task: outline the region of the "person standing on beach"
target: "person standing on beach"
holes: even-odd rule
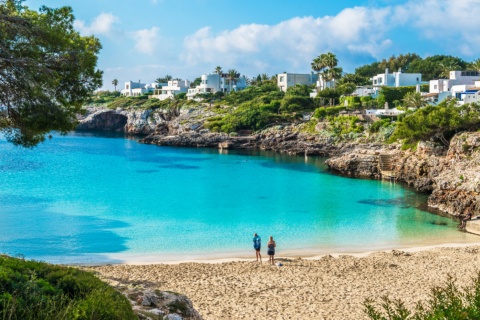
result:
[[[273,241],[273,236],[270,236],[269,241],[267,244],[267,249],[268,247],[267,253],[269,256],[269,263],[272,265],[274,265],[274,260],[275,250],[276,244],[274,240]]]
[[[253,241],[253,245],[256,252],[256,256],[257,262],[258,262],[260,258],[260,263],[262,263],[260,250],[261,248],[261,240],[260,236],[256,233],[254,233]]]

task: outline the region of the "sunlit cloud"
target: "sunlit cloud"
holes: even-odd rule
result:
[[[94,18],[90,25],[86,25],[85,21],[79,20],[74,21],[74,26],[82,35],[111,36],[114,30],[114,25],[119,22],[119,18],[111,13],[102,13],[95,18]]]
[[[130,33],[130,37],[134,40],[135,44],[135,49],[140,53],[149,55],[153,55],[157,50],[160,43],[160,36],[159,31],[161,30],[157,27],[153,27],[149,29],[144,29],[135,31]]]

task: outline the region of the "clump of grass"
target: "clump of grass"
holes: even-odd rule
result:
[[[32,261],[27,261],[2,255],[0,259],[0,319],[117,319],[137,319],[133,312],[129,302],[125,297],[101,281],[91,273],[73,268]]]
[[[436,287],[432,289],[431,298],[425,303],[418,302],[414,310],[409,310],[401,299],[393,300],[386,296],[382,297],[381,309],[379,310],[375,305],[375,301],[368,299],[364,302],[365,312],[370,319],[377,320],[407,320],[411,319],[420,320],[447,319],[465,320],[470,319],[480,319],[480,271],[475,278],[472,279],[472,285],[468,287],[461,289],[456,285],[455,279],[449,276],[446,283],[443,287]]]

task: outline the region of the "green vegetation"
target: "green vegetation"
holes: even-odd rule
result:
[[[380,90],[379,96],[377,98],[377,104],[379,108],[383,108],[387,101],[389,108],[395,107],[395,101],[399,101],[403,100],[406,95],[411,92],[415,92],[416,88],[415,86],[393,87],[389,87],[383,86]],[[421,91],[428,91],[428,85],[424,85],[426,86],[421,86]]]
[[[337,106],[339,107],[328,107],[318,108],[314,111],[313,116],[315,118],[320,119],[318,120],[324,119],[328,116],[333,116],[337,115],[342,111],[346,110],[346,108],[342,106]]]
[[[258,130],[262,129],[268,125],[281,123],[295,119],[295,115],[282,113],[287,108],[294,109],[298,108],[302,109],[303,105],[301,106],[297,103],[302,103],[304,97],[294,96],[288,96],[281,92],[276,85],[267,84],[257,87],[250,87],[244,90],[227,95],[223,100],[217,103],[217,108],[212,109],[220,114],[225,113],[225,116],[210,117],[205,126],[214,132],[224,132],[228,133],[243,129]],[[218,108],[218,104],[226,104],[236,107]]]
[[[339,136],[347,135],[351,133],[360,133],[364,131],[364,128],[357,116],[341,116],[335,117],[331,116],[327,118],[329,123],[329,130],[336,135]]]
[[[2,255],[0,259],[0,319],[48,319],[137,319],[133,312],[129,302],[126,298],[90,273],[73,268],[53,265],[34,261],[27,261]]]
[[[436,106],[429,106],[419,109],[412,113],[406,115],[400,119],[390,139],[390,143],[399,140],[403,141],[404,148],[415,148],[418,142],[422,140],[431,140],[448,145],[451,138],[456,132],[478,130],[480,127],[480,105],[476,104],[457,106],[455,101],[445,101]]]
[[[120,92],[114,91],[115,92],[107,91],[98,91],[91,95],[90,98],[84,103],[91,105],[99,105],[111,103],[121,96]]]
[[[83,37],[73,28],[74,17],[70,6],[54,9],[43,7],[37,12],[22,5],[20,0],[1,0],[0,5],[0,103],[4,108],[0,114],[0,127],[7,139],[17,145],[32,147],[45,139],[45,135],[53,130],[66,133],[74,128],[76,117],[90,94],[101,85],[102,72],[96,69],[97,55],[101,47],[99,40],[92,36]]]
[[[415,73],[422,73],[422,81],[428,81],[433,79],[437,79],[441,77],[448,78],[448,72],[454,70],[465,70],[468,66],[467,62],[460,58],[451,56],[441,55],[436,55],[423,59],[418,55],[414,53],[409,53],[404,55],[394,56],[387,59],[369,64],[356,68],[355,75],[362,77],[366,80],[378,74],[384,73],[386,68],[389,68],[390,72],[396,72],[400,69],[402,72]]]
[[[414,311],[409,310],[401,300],[392,300],[387,297],[383,297],[381,305],[382,310],[378,310],[375,306],[373,300],[367,299],[364,303],[366,315],[371,319],[376,320],[423,320],[446,319],[466,320],[471,319],[480,319],[480,272],[475,279],[472,279],[472,286],[461,289],[459,289],[453,278],[449,277],[444,287],[436,287],[431,290],[431,298],[425,303],[418,302]]]

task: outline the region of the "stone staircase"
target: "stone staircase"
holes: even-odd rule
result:
[[[393,164],[393,155],[389,154],[380,154],[378,160],[379,170],[383,179],[394,180],[395,180],[395,173],[393,170],[394,165]]]

